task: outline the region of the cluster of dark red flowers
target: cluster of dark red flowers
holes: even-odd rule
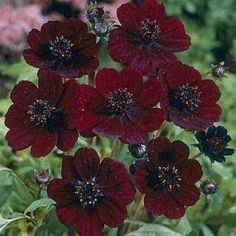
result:
[[[9,130],[6,136],[9,145],[15,150],[22,150],[31,146],[31,153],[34,158],[48,155],[55,146],[65,152],[71,149],[75,144],[79,135],[86,137],[100,136],[119,138],[121,142],[128,144],[131,154],[141,158],[136,161],[130,170],[134,176],[136,188],[145,196],[144,204],[147,210],[155,215],[164,215],[171,219],[182,217],[188,206],[195,204],[201,193],[195,184],[202,176],[202,169],[197,161],[189,159],[189,148],[181,141],[170,142],[167,138],[161,137],[149,141],[149,133],[158,130],[165,119],[188,131],[197,131],[198,146],[200,150],[210,156],[211,160],[222,161],[225,155],[234,153],[225,147],[231,139],[223,128],[210,128],[206,134],[202,131],[220,120],[222,111],[217,102],[220,97],[220,92],[214,81],[203,79],[197,70],[178,61],[174,53],[188,49],[190,45],[190,37],[186,34],[183,23],[176,17],[166,17],[164,5],[154,0],[146,0],[138,6],[132,3],[124,4],[118,8],[117,14],[121,25],[114,27],[110,34],[108,42],[109,53],[113,59],[127,67],[119,72],[111,68],[104,68],[95,73],[99,65],[98,55],[99,46],[95,34],[89,32],[86,24],[75,18],[68,19],[63,22],[51,21],[43,25],[41,30],[32,29],[27,38],[30,48],[24,51],[24,57],[27,63],[40,69],[38,73],[38,87],[28,81],[22,81],[16,85],[11,94],[12,105],[7,112],[5,123]],[[48,189],[48,195],[56,201],[57,214],[62,223],[75,226],[80,235],[101,235],[104,224],[113,227],[119,226],[127,216],[126,206],[134,200],[135,189],[123,164],[107,157],[100,162],[97,154],[93,149],[83,148],[77,151],[74,157],[63,155],[62,179],[55,179],[50,182]],[[75,79],[87,75],[94,80],[94,84],[78,84]],[[144,74],[149,78],[144,80]]]

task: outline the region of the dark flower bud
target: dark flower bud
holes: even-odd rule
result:
[[[201,189],[203,193],[207,195],[216,193],[218,190],[218,186],[215,181],[211,179],[208,179],[204,181],[201,185]]]
[[[232,148],[227,148],[228,144],[231,140],[231,138],[227,131],[224,127],[220,126],[216,127],[215,126],[211,126],[205,133],[205,131],[197,132],[195,136],[199,143],[194,145],[194,146],[198,147],[200,151],[210,158],[211,162],[212,162],[216,161],[221,163],[222,162],[226,160],[225,156],[232,155],[234,154],[234,149]]]
[[[147,149],[146,145],[142,144],[132,144],[134,145],[129,145],[128,148],[130,153],[132,157],[137,158],[144,158],[147,153]]]
[[[48,170],[39,170],[34,172],[36,173],[34,174],[36,182],[40,185],[47,185],[49,183],[50,179],[50,175]]]
[[[211,73],[215,78],[220,78],[225,77],[225,73],[227,72],[229,68],[225,66],[224,62],[220,62],[219,64],[215,65],[212,64]]]

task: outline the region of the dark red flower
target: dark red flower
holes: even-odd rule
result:
[[[67,157],[63,158],[62,173],[62,179],[55,179],[51,181],[48,187],[48,196],[57,202],[56,207],[58,217],[61,222],[69,226],[75,225],[80,236],[101,236],[104,223],[110,227],[116,227],[122,224],[127,215],[126,205],[130,204],[133,201],[135,192],[134,188],[131,184],[126,170],[123,164],[109,158],[105,158],[100,164],[98,155],[95,150],[87,148],[81,148],[76,153],[74,157]]]
[[[6,114],[5,124],[10,129],[6,136],[9,145],[15,150],[21,150],[31,146],[31,153],[33,157],[46,156],[55,146],[64,151],[68,151],[74,145],[78,138],[78,132],[74,125],[74,121],[78,113],[76,111],[78,106],[79,96],[78,90],[80,86],[74,81],[69,81],[63,84],[61,78],[55,72],[49,71],[39,71],[38,75],[39,79],[37,88],[32,82],[26,81],[22,81],[18,84],[15,87],[11,93],[11,99],[13,103]]]
[[[132,173],[134,173],[136,185],[141,193],[145,194],[144,204],[147,210],[154,215],[164,215],[172,220],[183,216],[188,206],[194,205],[198,201],[200,194],[200,190],[194,185],[201,178],[203,173],[200,164],[195,160],[188,160],[189,153],[189,149],[186,144],[180,141],[175,141],[171,143],[166,137],[160,137],[151,141],[148,148],[148,159],[144,160],[138,160],[134,165]]]
[[[80,95],[82,112],[78,124],[82,133],[87,133],[88,130],[97,135],[112,137],[118,137],[123,142],[132,144],[145,142],[148,136],[148,132],[150,132],[158,129],[164,120],[163,112],[158,108],[154,108],[157,104],[160,98],[160,89],[157,80],[151,80],[143,82],[141,74],[128,68],[119,73],[113,69],[104,69],[97,74],[96,79],[96,88],[86,85],[81,85]]]
[[[167,119],[173,122],[178,126],[187,130],[196,131],[200,131],[210,126],[215,122],[219,121],[222,111],[220,107],[216,102],[220,99],[220,92],[218,88],[214,82],[210,80],[203,80],[200,75],[198,71],[191,67],[180,63],[174,63],[168,66],[164,73],[160,73],[160,79],[162,88],[164,93],[161,100],[161,106],[167,113]]]
[[[190,37],[186,34],[184,26],[178,18],[174,17],[166,18],[164,5],[159,3],[155,0],[146,0],[139,6],[137,6],[133,3],[127,3],[118,8],[117,13],[121,26],[119,26],[111,32],[108,46],[111,57],[118,62],[127,64],[132,68],[144,74],[153,74],[162,64],[166,64],[176,60],[173,52],[179,52],[188,49],[190,46]]]
[[[98,46],[96,43],[96,37],[93,33],[88,33],[87,25],[79,20],[71,17],[63,22],[57,21],[50,21],[42,25],[41,31],[34,29],[30,32],[27,38],[28,44],[30,45],[30,49],[24,50],[23,54],[27,63],[35,67],[42,69],[49,69],[53,70],[63,77],[70,78],[80,77],[85,74],[93,72],[98,66],[98,61],[96,57]]]

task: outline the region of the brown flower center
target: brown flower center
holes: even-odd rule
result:
[[[71,59],[72,57],[72,49],[74,45],[71,41],[67,39],[63,36],[59,36],[54,40],[49,42],[49,48],[52,57],[58,60],[58,59],[63,61],[67,61]]]
[[[29,115],[30,121],[34,123],[37,126],[41,126],[45,128],[50,131],[58,131],[61,127],[65,127],[66,123],[66,117],[63,111],[49,104],[49,102],[44,100],[38,99],[33,103],[34,104],[28,106],[27,114]]]
[[[77,183],[75,185],[75,189],[76,189],[75,193],[83,207],[88,208],[86,207],[92,208],[90,207],[95,207],[103,197],[104,196],[95,180],[95,178],[92,179],[92,180],[85,182],[77,181]]]
[[[200,100],[199,99],[199,95],[198,88],[196,87],[191,86],[187,84],[182,86],[177,89],[170,91],[169,96],[169,101],[171,106],[176,108],[180,111],[187,110],[185,111],[193,112],[198,108]]]
[[[154,189],[156,191],[171,191],[174,189],[179,189],[180,187],[181,179],[178,173],[178,169],[175,166],[171,167],[168,165],[166,166],[161,166],[148,172],[147,177],[147,181],[148,185]]]
[[[209,139],[209,144],[212,151],[214,151],[218,152],[223,151],[223,150],[225,146],[225,145],[222,139],[216,136],[213,136],[213,137]]]
[[[159,39],[160,29],[159,25],[157,24],[156,20],[152,21],[148,19],[145,20],[141,22],[140,33],[143,39],[144,40],[148,43],[155,42]]]
[[[130,108],[130,105],[134,102],[132,98],[133,98],[133,94],[127,91],[127,88],[123,89],[119,89],[109,95],[107,101],[108,105],[107,106],[108,114],[111,115],[125,115],[126,111]]]

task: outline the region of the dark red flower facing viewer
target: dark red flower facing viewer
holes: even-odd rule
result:
[[[106,158],[100,163],[98,155],[93,149],[85,148],[81,148],[76,153],[74,157],[67,157],[63,158],[62,173],[62,179],[55,179],[51,181],[48,187],[48,193],[49,197],[56,201],[56,208],[58,217],[61,222],[69,226],[75,225],[80,236],[101,236],[104,224],[108,225],[110,227],[116,227],[122,224],[127,216],[127,211],[126,206],[133,201],[135,192],[134,188],[131,184],[126,170],[123,164],[109,158]]]
[[[192,67],[179,63],[174,63],[168,66],[164,73],[160,73],[160,80],[163,92],[164,93],[161,100],[161,106],[167,113],[167,119],[183,129],[193,131],[200,131],[211,126],[215,122],[219,122],[222,111],[220,107],[216,102],[220,99],[220,92],[216,84],[211,80],[203,80],[199,72]]]
[[[155,0],[146,0],[139,6],[137,6],[133,3],[127,3],[118,8],[117,15],[121,25],[112,31],[109,38],[109,42],[108,46],[111,57],[117,62],[127,64],[132,68],[144,74],[151,74],[164,64],[168,64],[176,59],[174,52],[184,51],[190,47],[190,37],[186,34],[184,26],[182,22],[178,18],[174,17],[167,18],[165,14],[165,8],[163,4],[159,3]]]
[[[64,84],[62,82],[62,78],[58,76],[55,72],[49,71],[39,71],[38,75],[39,79],[37,88],[32,82],[26,81],[22,81],[14,87],[10,97],[13,103],[6,114],[5,124],[10,129],[6,136],[9,145],[15,150],[22,150],[31,146],[31,153],[33,157],[45,156],[56,146],[63,151],[68,151],[74,145],[78,138],[78,132],[74,125],[74,121],[78,113],[76,111],[78,106],[79,96],[78,90],[80,86],[74,81],[69,81]]]
[[[42,25],[41,31],[34,29],[28,35],[27,39],[30,49],[24,50],[23,54],[27,63],[35,67],[42,69],[49,69],[53,70],[63,77],[68,78],[75,78],[93,72],[98,66],[98,61],[96,57],[98,46],[96,43],[96,37],[93,33],[88,33],[87,25],[79,20],[71,17],[63,22],[57,21],[50,21]]]
[[[175,141],[171,143],[166,137],[160,137],[150,141],[148,148],[148,158],[145,160],[137,160],[132,169],[135,176],[135,182],[137,187],[141,193],[145,194],[144,205],[149,212],[155,215],[164,215],[172,220],[183,216],[188,206],[194,205],[198,200],[200,195],[200,191],[194,184],[199,181],[203,173],[200,164],[195,160],[188,160],[189,153],[189,149],[186,144],[180,141]]]
[[[132,144],[146,142],[149,132],[157,130],[164,120],[164,113],[158,108],[154,108],[157,104],[161,96],[160,87],[157,80],[151,80],[143,82],[141,74],[130,69],[124,69],[123,71],[119,72],[113,69],[104,69],[97,73],[95,82],[96,84],[96,88],[86,85],[82,85],[80,89],[81,108],[82,110],[78,124],[82,134],[87,133],[110,137],[117,137],[123,142]]]

